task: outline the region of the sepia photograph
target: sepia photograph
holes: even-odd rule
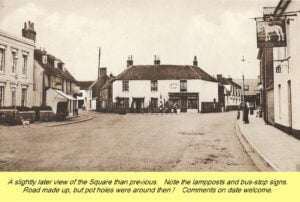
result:
[[[217,172],[300,171],[300,19],[300,0],[63,0],[0,0],[0,171],[93,171],[172,172],[193,171]]]

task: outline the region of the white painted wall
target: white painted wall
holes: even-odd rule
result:
[[[289,79],[291,81],[292,97],[292,128],[295,129],[300,130],[300,66],[300,37],[299,39],[300,31],[300,17],[298,16],[293,17],[294,20],[287,24],[287,48],[274,48],[273,54],[274,60],[278,60],[285,59],[290,56],[289,62],[274,62],[274,102],[275,122],[284,126],[289,126],[288,103],[288,87],[287,83]],[[292,1],[285,12],[300,10],[300,3]],[[276,66],[282,64],[281,73],[276,73]],[[281,96],[279,96],[279,92],[278,85],[281,85]]]
[[[33,61],[35,44],[31,40],[15,36],[0,30],[0,46],[5,48],[5,71],[0,73],[0,85],[5,87],[4,106],[12,106],[12,100],[11,89],[16,86],[16,105],[19,106],[21,105],[21,92],[22,88],[27,88],[27,101],[26,106],[30,107],[35,104],[35,99],[33,91]],[[11,61],[12,55],[12,49],[17,49],[17,58],[18,58],[17,62],[16,73],[12,73],[11,69],[12,65],[12,59]],[[25,75],[22,74],[22,67],[23,63],[22,56],[24,52],[28,53],[27,58],[27,74]]]
[[[231,85],[224,85],[225,102],[225,109],[228,106],[239,106],[241,103],[241,96],[242,92],[241,92],[242,90]],[[238,93],[238,95],[235,95],[233,91],[237,91]],[[226,95],[227,91],[230,91],[230,95]]]
[[[122,92],[122,80],[117,80],[113,82],[113,102],[116,102],[116,97],[128,97],[130,105],[132,102],[132,97],[143,97],[145,98],[144,102],[146,107],[148,107],[150,102],[151,98],[158,98],[158,102],[166,100],[165,101],[169,100],[168,92],[180,92],[180,80],[158,80],[158,88],[157,92],[151,92],[151,80],[129,80],[129,92]],[[194,93],[199,93],[199,110],[201,110],[201,102],[213,102],[214,99],[218,100],[218,82],[211,82],[202,80],[198,80],[187,80],[187,92]]]
[[[77,100],[84,100],[84,105],[87,110],[91,110],[92,108],[92,90],[90,89],[86,90],[79,90],[79,93],[82,93],[82,96],[77,96]]]

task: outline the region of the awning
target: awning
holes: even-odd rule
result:
[[[63,102],[63,101],[74,100],[76,100],[71,96],[66,94],[60,90],[49,88],[47,91],[47,98],[51,98],[55,100]]]
[[[65,94],[63,91],[55,89],[52,89],[62,96],[68,99],[69,100],[77,100],[75,98],[70,95]]]

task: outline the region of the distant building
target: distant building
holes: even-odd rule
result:
[[[77,97],[78,103],[78,108],[81,109],[92,110],[92,85],[93,85],[95,81],[77,81],[77,85],[78,84],[80,89]]]
[[[247,101],[250,105],[250,107],[257,108],[259,105],[260,107],[260,102],[259,85],[259,80],[257,79],[244,79],[244,95],[245,103],[247,103]],[[241,79],[234,79],[234,83],[235,82],[240,86],[242,87],[243,85],[243,80]],[[242,94],[242,90],[241,88],[241,92]]]
[[[221,75],[222,74],[217,74],[217,80],[219,83],[219,102],[223,104],[222,105],[226,111],[235,110],[236,110],[240,107],[241,103],[242,90],[241,86],[232,80],[232,78],[226,78]]]
[[[113,90],[112,88],[112,84],[115,80],[115,77],[111,74],[109,78],[101,89],[100,94],[101,111],[106,112],[111,112],[113,108],[113,103],[112,94]]]
[[[35,105],[34,94],[36,90],[34,87],[34,71],[33,66],[35,42],[35,38],[36,34],[34,30],[34,24],[30,22],[24,24],[23,33],[23,38],[15,36],[0,30],[0,107],[7,106],[23,106],[30,107]],[[29,39],[25,38],[30,35]]]
[[[161,65],[159,57],[155,57],[153,65],[133,65],[132,57],[129,57],[127,61],[127,67],[123,72],[118,75],[112,83],[112,99],[114,103],[114,106],[124,108],[129,111],[138,112],[159,108],[161,105],[165,108],[169,108],[175,105],[180,112],[200,112],[217,110],[218,90],[218,81],[200,68],[196,57],[194,59],[193,65]]]
[[[98,76],[97,80],[93,83],[91,87],[92,89],[92,105],[94,109],[92,110],[101,111],[101,104],[100,99],[101,95],[100,95],[102,87],[103,87],[109,78],[109,76],[107,74],[107,68],[105,67],[100,67],[102,68],[98,68]]]

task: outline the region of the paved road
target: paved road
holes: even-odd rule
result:
[[[131,114],[125,115],[92,113],[94,119],[81,123],[51,128],[34,126],[30,128],[0,126],[0,170],[13,171],[258,171],[245,152],[235,133],[235,112],[227,113],[201,114],[158,115],[152,114],[143,115],[139,114]]]

